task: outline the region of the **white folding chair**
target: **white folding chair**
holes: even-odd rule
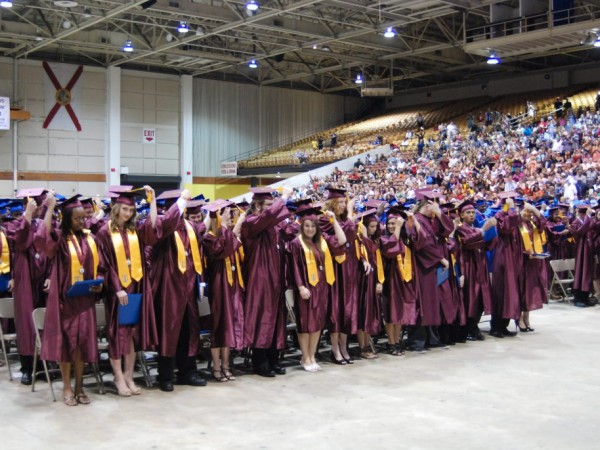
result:
[[[13,380],[11,368],[7,350],[6,342],[16,341],[17,337],[17,333],[4,333],[0,325],[0,339],[5,363],[8,369],[9,377],[10,381]],[[15,316],[14,311],[14,298],[0,298],[0,319],[14,319]]]
[[[549,261],[553,274],[552,281],[549,289],[551,294],[555,285],[559,286],[563,293],[562,301],[566,300],[569,301],[574,297],[569,297],[565,288],[571,286],[574,281],[575,259],[561,259],[559,260],[551,260]]]
[[[45,322],[46,308],[38,308],[31,312],[35,330],[35,345],[33,366],[32,387],[32,392],[34,392],[37,375],[37,364],[41,351],[42,343],[40,331],[43,331]],[[44,371],[54,402],[56,402],[56,397],[53,389],[52,380],[50,376],[46,361],[42,360]]]

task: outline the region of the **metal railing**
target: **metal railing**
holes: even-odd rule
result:
[[[578,6],[568,9],[549,11],[540,14],[517,18],[504,21],[496,22],[465,30],[465,43],[497,38],[539,30],[562,26],[575,23],[596,20],[600,18],[600,7],[590,4],[582,6]]]

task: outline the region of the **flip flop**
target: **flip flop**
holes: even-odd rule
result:
[[[91,403],[91,401],[87,395],[85,394],[81,394],[74,397],[79,404],[87,405]]]
[[[63,399],[64,404],[68,406],[77,406],[78,402],[75,397],[76,396],[71,395],[69,396],[64,396]]]

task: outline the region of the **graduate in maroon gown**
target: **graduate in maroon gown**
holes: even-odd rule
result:
[[[87,294],[76,296],[67,296],[67,292],[76,282],[102,278],[102,274],[98,272],[99,256],[94,237],[89,231],[84,229],[85,214],[77,195],[62,202],[60,206],[62,217],[59,229],[54,229],[51,222],[55,199],[50,193],[47,200],[48,210],[40,227],[40,243],[49,259],[51,267],[46,315],[40,359],[59,362],[63,381],[63,400],[66,405],[89,404],[90,400],[83,391],[83,372],[85,363],[96,363],[98,356],[95,307],[97,295],[102,289],[101,285],[90,288]],[[74,365],[75,387],[73,392],[70,380],[71,369]]]
[[[411,213],[402,210],[398,207],[391,207],[387,214],[385,235],[381,237],[381,250],[384,261],[385,273],[385,278],[382,295],[384,307],[384,317],[386,332],[388,336],[388,343],[387,348],[389,353],[394,356],[404,356],[404,348],[401,338],[403,325],[416,325],[418,312],[417,299],[415,284],[414,259],[412,248],[412,238],[418,224]]]
[[[595,293],[595,302],[600,296],[600,203],[594,208],[595,222],[597,225],[594,229],[595,231],[592,238],[593,258],[594,264],[593,281],[593,285]]]
[[[12,253],[7,236],[6,231],[2,223],[5,219],[0,211],[0,298],[6,298],[12,296],[13,281],[11,272],[12,262]],[[10,319],[0,319],[0,325],[4,333],[12,332],[13,324],[14,321]],[[5,363],[0,360],[0,367]]]
[[[358,225],[361,247],[366,254],[362,255],[367,259],[372,268],[368,273],[360,272],[358,306],[358,328],[357,337],[359,345],[361,359],[375,359],[379,356],[371,349],[371,336],[379,334],[381,326],[381,296],[385,279],[385,272],[380,248],[381,242],[381,230],[378,218],[376,217],[377,209],[371,209],[356,216],[361,219]]]
[[[454,224],[450,217],[442,213],[439,204],[433,201],[439,196],[431,190],[418,193],[420,200],[415,213],[415,218],[419,223],[420,227],[414,238],[416,281],[420,305],[418,326],[428,327],[429,341],[428,346],[439,346],[443,344],[436,333],[441,325],[449,326],[455,321],[458,309],[452,286],[453,270],[450,265],[447,239],[454,230]],[[413,347],[421,352],[423,336],[418,336]],[[440,276],[441,272],[447,272],[447,277]]]
[[[46,198],[47,190],[42,188],[21,190],[16,196],[26,199],[26,210],[23,218],[13,222],[7,230],[7,237],[13,246],[13,291],[15,314],[15,326],[18,337],[17,346],[20,357],[22,374],[21,383],[29,386],[32,381],[33,357],[35,346],[35,331],[31,312],[36,308],[45,306],[45,297],[44,290],[47,286],[47,280],[49,273],[49,267],[46,255],[36,242],[36,236],[43,220],[39,217],[45,212],[44,202]]]
[[[530,326],[529,315],[530,311],[541,309],[543,305],[548,303],[547,291],[548,287],[546,261],[537,257],[545,252],[544,246],[546,242],[546,220],[537,208],[526,202],[520,213],[521,222],[519,228],[519,234],[522,246],[523,269],[520,286],[521,316],[518,325],[521,332],[530,332],[535,330]]]
[[[205,386],[206,382],[197,371],[196,358],[199,348],[199,333],[198,286],[204,267],[201,251],[201,244],[205,229],[204,224],[193,224],[184,219],[183,215],[185,207],[190,198],[189,191],[165,191],[157,197],[157,201],[165,201],[168,208],[162,220],[162,231],[150,254],[151,268],[150,277],[155,298],[155,313],[159,336],[158,378],[160,389],[165,392],[173,391],[173,380],[175,365],[178,370],[176,383],[194,386]]]
[[[520,294],[519,285],[519,275],[522,270],[523,262],[523,256],[519,234],[520,217],[515,209],[513,197],[517,196],[515,192],[504,192],[498,195],[504,202],[503,210],[496,213],[498,237],[493,263],[492,286],[492,314],[490,335],[499,338],[515,336],[515,332],[509,331],[507,327],[511,319],[518,320],[521,314],[519,298]]]
[[[277,374],[285,374],[285,369],[278,364],[278,349],[283,349],[285,338],[285,307],[283,299],[284,285],[284,239],[282,235],[285,221],[289,217],[289,212],[285,204],[292,190],[284,188],[281,198],[274,198],[270,188],[253,188],[253,199],[241,226],[241,236],[245,254],[243,269],[244,279],[246,283],[246,300],[244,312],[244,344],[252,348],[252,360],[255,373],[267,377],[273,377]]]
[[[114,383],[120,396],[140,395],[141,390],[134,382],[133,375],[136,357],[135,349],[151,349],[158,344],[158,340],[154,312],[153,298],[150,282],[145,272],[144,247],[155,243],[160,230],[156,230],[157,214],[155,194],[151,187],[145,186],[146,195],[151,198],[149,219],[141,223],[137,222],[137,215],[134,192],[121,192],[115,200],[108,222],[96,235],[100,257],[100,270],[104,273],[106,290],[105,303],[108,328],[109,356],[114,375]],[[119,320],[119,305],[127,306],[129,294],[142,294],[142,304],[139,321],[134,324],[120,325]]]
[[[235,377],[230,367],[230,348],[239,349],[243,348],[244,300],[245,283],[242,274],[242,266],[244,255],[241,243],[233,231],[233,226],[230,208],[234,204],[228,201],[217,200],[205,206],[208,213],[204,221],[207,231],[202,242],[204,254],[207,259],[205,278],[207,285],[207,294],[211,308],[211,351],[213,363],[213,376],[218,382],[234,381]],[[237,220],[241,224],[246,215],[240,215]]]
[[[474,226],[476,214],[475,205],[469,201],[465,201],[457,208],[462,224],[455,230],[455,236],[460,247],[459,265],[460,269],[460,285],[462,289],[464,306],[467,317],[467,322],[462,331],[464,338],[471,341],[484,340],[484,336],[477,327],[483,313],[488,314],[492,311],[491,289],[486,251],[492,249],[495,242],[495,238],[487,242],[484,241],[484,235],[487,230],[496,226],[496,218],[488,218],[480,229]]]
[[[587,205],[582,205],[577,208],[577,216],[571,223],[570,228],[577,241],[577,249],[573,288],[575,306],[582,307],[594,306],[596,301],[588,297],[593,287],[594,269],[594,238],[596,233],[600,232],[600,223],[593,214],[593,210]]]
[[[356,334],[358,329],[358,308],[359,270],[370,271],[371,267],[362,255],[353,218],[354,201],[346,201],[346,190],[329,187],[324,209],[333,212],[346,237],[346,246],[335,252],[334,257],[334,264],[336,275],[336,279],[332,289],[332,293],[329,316],[330,323],[331,357],[332,362],[342,365],[354,363],[347,350],[347,335]],[[333,235],[335,231],[328,219],[322,216],[319,220],[320,229],[324,234]]]
[[[292,284],[294,292],[294,306],[299,344],[302,352],[301,365],[307,372],[314,372],[322,369],[316,362],[315,356],[321,333],[326,324],[328,303],[331,293],[331,287],[335,280],[334,263],[331,249],[336,249],[345,245],[346,239],[345,234],[331,211],[327,211],[325,215],[331,222],[334,232],[332,236],[322,234],[318,225],[318,215],[322,212],[317,208],[307,205],[301,205],[296,212],[299,217],[300,230],[298,235],[289,245],[290,261],[293,280]]]

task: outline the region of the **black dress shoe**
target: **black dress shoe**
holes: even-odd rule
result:
[[[286,374],[286,370],[285,368],[280,366],[281,365],[273,365],[275,366],[271,366],[271,370],[276,374],[278,375],[282,375]]]
[[[473,335],[469,334],[466,338],[467,341],[476,341],[478,340],[476,335]]]
[[[490,331],[490,335],[497,338],[504,338],[504,334],[500,331],[492,330],[494,331]]]
[[[512,332],[510,331],[506,328],[504,328],[501,332],[504,336],[509,337],[513,337],[517,335],[517,333],[516,332]]]
[[[174,389],[173,383],[169,381],[163,381],[159,383],[160,390],[166,392],[172,392]]]
[[[478,332],[476,336],[477,340],[479,341],[483,341],[485,340],[485,336],[480,332]]]
[[[198,373],[193,372],[189,374],[180,379],[178,379],[178,384],[193,386],[206,386],[207,384],[206,380],[201,377]]]
[[[574,304],[575,307],[580,307],[585,308],[583,307],[588,307],[592,306],[592,305],[586,302],[580,301],[576,301]]]
[[[21,384],[26,385],[31,385],[32,383],[32,374],[27,372],[24,372],[22,375],[21,380]]]
[[[266,368],[262,368],[264,369],[255,369],[255,374],[256,374],[263,377],[267,377],[271,378],[276,376],[275,372],[273,370]]]
[[[347,364],[346,360],[342,358],[342,359],[339,360],[335,358],[335,356],[333,352],[331,352],[330,357],[331,362],[332,362],[335,364],[341,365],[345,365]]]

